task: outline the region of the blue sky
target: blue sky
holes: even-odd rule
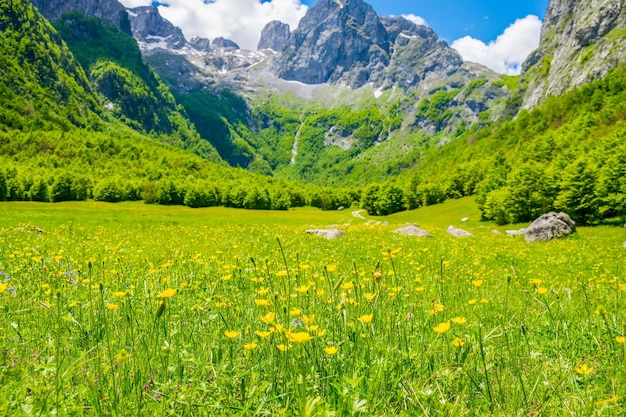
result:
[[[467,35],[485,42],[493,41],[510,25],[518,19],[531,15],[537,16],[542,20],[547,8],[548,0],[524,0],[520,1],[492,0],[481,1],[465,0],[432,0],[428,1],[414,0],[370,0],[368,1],[380,15],[395,15],[412,14],[422,17],[438,34],[442,38],[450,43],[457,39]],[[305,0],[302,2],[312,7],[318,0]]]

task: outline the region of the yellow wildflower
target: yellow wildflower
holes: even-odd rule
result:
[[[224,333],[227,338],[233,339],[239,336],[240,334],[240,332],[232,330],[226,330]]]
[[[579,365],[574,368],[574,371],[579,374],[584,376],[592,373],[596,370],[593,367],[589,367],[586,363],[582,363],[584,364]]]
[[[265,299],[255,299],[254,301],[257,306],[269,307],[270,303],[269,300]]]
[[[336,346],[332,346],[324,348],[325,353],[329,355],[333,355],[337,353],[338,349]]]
[[[626,342],[626,337],[622,336],[616,336],[615,339],[618,343],[623,344],[625,344]]]
[[[274,322],[275,318],[275,314],[274,312],[270,312],[263,316],[261,316],[261,320],[266,324],[269,324]]]
[[[451,319],[451,321],[457,324],[465,324],[467,321],[468,320],[464,317],[455,317]]]
[[[0,293],[2,293],[6,291],[8,287],[9,284],[5,282],[6,283],[0,283]]]
[[[258,347],[257,343],[248,343],[243,345],[244,349],[249,350],[253,350],[257,348]]]
[[[302,322],[306,325],[312,325],[315,320],[315,316],[311,314],[312,315],[303,315],[302,318]]]
[[[357,319],[359,321],[364,324],[368,324],[368,323],[372,322],[374,315],[372,314],[368,314],[370,315],[363,315]]]
[[[299,308],[295,307],[296,308],[291,309],[290,314],[292,316],[297,316],[301,314],[302,310],[303,309]]]
[[[448,321],[440,323],[435,327],[433,329],[435,332],[441,334],[447,332],[450,328],[450,320],[448,320]]]
[[[452,345],[456,346],[457,347],[462,347],[465,343],[463,339],[458,337],[452,341]]]
[[[288,350],[291,346],[290,345],[280,344],[276,346],[280,351],[284,352]]]
[[[119,305],[117,304],[112,303],[108,303],[107,306],[108,309],[114,311],[119,309]]]
[[[547,288],[543,287],[539,287],[537,290],[538,294],[541,295],[546,294],[548,292]]]
[[[121,291],[116,291],[118,292],[114,292],[113,295],[118,298],[123,298],[126,294],[125,292]]]
[[[267,331],[255,331],[255,334],[264,339],[270,336],[271,334],[271,332]]]
[[[473,286],[476,287],[480,287],[484,282],[484,280],[473,280],[472,283]]]
[[[337,268],[338,267],[334,264],[330,264],[326,266],[327,273],[328,272],[335,272]]]
[[[297,343],[302,343],[307,342],[313,339],[313,337],[307,332],[289,332],[285,334],[287,338],[290,342]]]
[[[177,289],[166,289],[166,290],[159,292],[158,295],[159,298],[172,298],[177,293]]]

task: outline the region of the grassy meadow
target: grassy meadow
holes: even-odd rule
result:
[[[617,227],[580,228],[575,236],[539,245],[492,233],[493,224],[479,222],[479,212],[470,198],[382,218],[376,224],[353,216],[351,210],[332,212],[308,209],[273,212],[153,206],[140,203],[0,203],[0,415],[202,416],[206,415],[369,416],[533,415],[622,416],[626,402],[626,268],[625,230]],[[305,234],[306,228],[338,225],[347,235],[332,241]],[[435,235],[429,239],[399,236],[391,231],[406,223],[416,223]],[[451,224],[472,231],[473,238],[453,238],[444,231]]]

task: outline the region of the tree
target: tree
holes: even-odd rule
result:
[[[0,201],[6,201],[8,194],[8,188],[7,179],[5,173],[2,171],[0,171]]]
[[[549,183],[540,165],[534,162],[529,162],[520,165],[512,170],[508,178],[508,200],[506,204],[508,216],[509,220],[514,223],[518,223],[531,221],[550,210],[551,206],[552,198],[549,187]]]
[[[595,193],[596,183],[596,170],[595,166],[591,165],[587,159],[581,157],[566,168],[561,177],[560,190],[554,204],[556,209],[563,211],[569,214],[573,220],[582,225],[592,223],[600,218],[599,207],[599,201]]]

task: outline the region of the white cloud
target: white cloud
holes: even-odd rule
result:
[[[499,73],[512,75],[519,74],[521,70],[521,65],[528,55],[540,45],[541,22],[538,16],[530,15],[522,19],[518,19],[493,41],[488,44],[469,36],[461,38],[453,42],[451,46],[461,54],[464,60],[480,63]]]
[[[261,0],[216,0],[208,2],[201,0],[163,0],[169,7],[160,6],[159,10],[162,16],[180,28],[188,39],[198,35],[212,40],[221,36],[234,41],[245,49],[256,50],[262,29],[269,21],[278,20],[289,24],[293,30],[309,8],[298,0],[273,0],[262,3]],[[150,5],[151,0],[120,0],[125,7],[134,7]]]
[[[417,16],[413,14],[405,14],[400,17],[402,17],[416,24],[417,25],[422,25],[427,26],[427,23],[425,19],[419,16]]]

